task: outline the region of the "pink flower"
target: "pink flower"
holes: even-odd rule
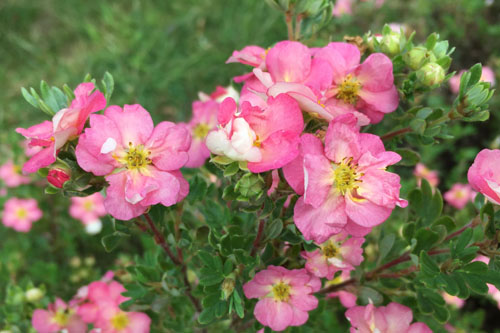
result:
[[[296,102],[284,93],[274,98],[269,98],[265,107],[252,106],[249,102],[245,101],[240,105],[240,110],[237,111],[237,106],[234,100],[230,98],[226,99],[221,105],[218,113],[219,129],[208,134],[206,141],[206,145],[212,153],[225,156],[233,160],[248,162],[248,167],[251,172],[257,173],[279,168],[293,160],[298,154],[299,137],[304,125],[301,111]]]
[[[191,145],[188,152],[189,159],[185,166],[191,168],[197,168],[203,165],[210,156],[210,152],[205,144],[205,140],[208,133],[216,128],[217,122],[217,114],[220,104],[213,100],[209,100],[204,102],[200,101],[195,101],[192,106],[193,112],[193,117],[187,125],[191,133],[192,139]]]
[[[338,117],[329,124],[325,139],[325,145],[321,152],[314,151],[310,154],[305,151],[303,157],[303,175],[298,168],[292,173],[285,174],[287,179],[299,177],[304,179],[305,189],[304,194],[297,202],[294,208],[294,222],[306,239],[313,240],[318,243],[322,243],[333,235],[344,231],[348,234],[359,237],[366,234],[375,226],[385,221],[390,215],[395,206],[405,207],[407,202],[399,198],[400,180],[398,175],[385,171],[386,167],[398,162],[401,158],[398,154],[386,151],[380,138],[372,134],[360,133],[355,116],[348,114]],[[317,142],[310,146],[318,147],[322,144]],[[308,140],[320,140],[309,135]],[[299,184],[294,179],[292,183]]]
[[[155,128],[149,113],[139,105],[125,105],[123,109],[118,106],[111,106],[107,108],[103,115],[90,115],[90,125],[80,137],[76,150],[77,162],[84,170],[98,176],[104,176],[109,183],[104,204],[107,212],[116,218],[122,220],[128,220],[144,213],[149,206],[161,203],[166,206],[172,205],[182,200],[189,192],[188,183],[183,177],[179,170],[188,160],[188,151],[191,139],[188,130],[183,126],[168,122],[161,122]]]
[[[104,200],[103,196],[99,193],[95,193],[86,197],[71,197],[71,205],[69,209],[69,212],[72,217],[81,221],[85,226],[88,233],[94,234],[99,232],[102,227],[102,224],[99,218],[106,215],[106,211],[104,205]]]
[[[64,329],[67,333],[83,333],[87,332],[87,326],[75,312],[75,309],[68,306],[65,302],[58,298],[54,303],[49,305],[47,310],[37,309],[33,312],[32,323],[33,328],[39,333],[57,333]]]
[[[119,283],[109,279],[113,276],[108,272],[102,280],[93,282],[82,292],[83,296],[78,301],[84,303],[78,306],[78,314],[84,322],[93,324],[95,328],[100,328],[103,333],[149,333],[151,320],[146,314],[138,312],[128,312],[122,311],[119,307],[119,305],[130,298],[120,295],[127,290]]]
[[[336,17],[340,17],[344,15],[351,15],[352,13],[352,4],[353,0],[337,0],[334,6],[332,11],[332,15]]]
[[[46,167],[55,162],[58,150],[68,141],[74,139],[81,133],[89,115],[94,112],[101,110],[106,106],[106,101],[103,94],[99,91],[92,92],[95,87],[92,82],[80,84],[74,91],[75,98],[69,107],[58,111],[53,117],[52,122],[46,121],[26,129],[21,128],[17,128],[16,131],[30,140],[29,147],[39,146],[44,148],[37,153],[27,162],[23,165],[23,172],[30,173],[35,172],[41,168]]]
[[[42,216],[42,211],[38,207],[36,199],[21,199],[13,197],[6,201],[5,204],[2,219],[3,224],[8,227],[10,227],[17,231],[22,232],[27,232],[32,228],[32,223],[38,221]]]
[[[395,111],[399,103],[399,95],[394,83],[392,62],[387,56],[381,53],[375,53],[368,56],[361,65],[360,60],[361,55],[359,49],[352,44],[340,42],[332,42],[315,53],[315,59],[323,60],[330,64],[333,75],[333,79],[328,90],[325,95],[326,100],[323,104],[337,114],[350,113],[357,111],[362,112],[370,119],[371,123],[379,123],[385,114]]]
[[[14,164],[12,160],[7,161],[7,162],[0,166],[0,179],[5,183],[6,187],[10,187],[12,188],[17,187],[23,184],[27,184],[31,181],[29,177],[24,176],[20,173],[21,169],[20,167]]]
[[[398,303],[392,302],[386,306],[382,306],[377,308],[370,304],[366,306],[356,306],[351,308],[346,311],[346,316],[351,325],[350,332],[355,333],[357,332],[362,333],[381,332],[386,333],[399,333],[403,332],[408,333],[432,333],[432,330],[425,324],[420,322],[411,324],[413,317],[411,309]]]
[[[62,188],[65,182],[66,182],[71,179],[71,176],[68,170],[60,168],[53,168],[49,170],[47,177],[47,181],[53,186],[57,188]]]
[[[438,172],[433,170],[428,169],[425,165],[421,163],[417,163],[416,168],[415,166],[414,174],[417,178],[417,183],[419,187],[421,183],[421,179],[425,179],[432,187],[436,187],[439,183]]]
[[[44,148],[40,146],[30,146],[30,140],[28,139],[21,141],[21,145],[24,149],[24,152],[27,157],[31,157],[35,155],[35,154],[39,152]]]
[[[495,149],[495,150],[484,149],[479,152],[474,161],[474,162],[468,171],[468,180],[473,189],[483,194],[487,199],[496,204],[500,204],[500,150]]]
[[[364,238],[356,237],[347,238],[347,234],[341,233],[331,237],[327,241],[320,245],[320,249],[310,252],[304,251],[300,254],[307,260],[305,267],[310,273],[320,278],[333,279],[335,273],[340,270],[343,271],[351,271],[363,261],[363,251],[361,247],[364,241]]]
[[[199,92],[198,94],[200,101],[204,102],[209,101],[214,101],[218,103],[222,103],[221,102],[228,97],[229,97],[233,98],[236,102],[239,98],[239,94],[237,90],[235,90],[233,86],[230,85],[226,87],[218,86],[217,86],[215,91],[208,95],[202,92]]]
[[[465,302],[464,300],[459,298],[460,297],[450,295],[445,292],[442,292],[443,299],[444,299],[446,303],[453,306],[457,308],[461,308],[464,306]]]
[[[458,209],[463,209],[469,201],[473,201],[476,194],[472,189],[470,185],[466,184],[460,184],[458,183],[453,185],[451,189],[444,194],[444,198],[448,204]]]
[[[229,63],[239,62],[240,63],[264,70],[266,69],[266,62],[265,62],[267,51],[259,46],[254,46],[252,45],[244,47],[241,51],[233,51],[233,53],[230,57],[226,62],[226,64]],[[254,73],[246,73],[246,74],[232,78],[238,83],[246,81],[250,79],[254,79]]]
[[[490,83],[492,87],[496,85],[495,75],[494,71],[489,67],[486,66],[482,68],[482,74],[480,80],[480,81],[484,82],[488,82]],[[460,83],[461,77],[465,71],[466,70],[461,70],[458,74],[454,75],[449,81],[450,86],[450,90],[455,94],[459,94]]]
[[[272,266],[268,266],[268,268],[257,273],[252,280],[246,283],[243,287],[246,298],[259,298],[254,310],[254,314],[257,320],[264,326],[268,326],[275,331],[281,331],[290,326],[302,326],[308,319],[308,312],[316,308],[318,304],[318,300],[312,294],[320,289],[321,285],[320,280],[316,277],[309,275],[305,269],[300,269],[288,270],[282,267]]]

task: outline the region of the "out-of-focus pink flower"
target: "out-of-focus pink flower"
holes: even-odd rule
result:
[[[488,82],[490,83],[492,87],[496,85],[495,73],[490,67],[484,66],[482,69],[482,74],[480,80],[480,81],[484,82]],[[452,93],[457,94],[459,93],[460,83],[461,77],[465,71],[466,70],[461,70],[458,74],[454,75],[449,81],[450,89]]]
[[[473,189],[483,194],[487,199],[496,204],[500,204],[500,150],[494,149],[496,150],[483,149],[476,157],[473,164],[468,171],[468,181]]]
[[[220,106],[218,114],[219,129],[209,133],[206,140],[206,145],[212,153],[225,156],[233,160],[248,162],[248,167],[251,172],[257,173],[279,168],[293,160],[298,154],[299,137],[304,125],[301,111],[296,102],[290,97],[284,94],[280,94],[275,98],[269,97],[265,108],[253,106],[245,100],[240,106],[240,110],[237,110],[237,106],[234,100],[230,98],[226,99]]]
[[[33,312],[32,323],[33,328],[39,333],[56,333],[64,330],[69,333],[83,333],[87,332],[87,324],[83,322],[79,316],[75,314],[75,309],[68,306],[65,302],[58,298],[55,302],[49,305],[47,310],[41,309],[37,309]]]
[[[333,78],[325,95],[324,105],[332,114],[336,115],[360,111],[369,118],[371,123],[379,123],[385,114],[392,112],[398,107],[399,101],[398,92],[394,84],[393,67],[391,60],[385,55],[381,53],[374,53],[370,55],[360,64],[361,55],[359,49],[352,44],[340,42],[332,42],[315,53],[314,59],[326,61],[330,66],[333,73]]]
[[[351,15],[352,13],[352,6],[353,0],[337,0],[334,6],[332,11],[332,15],[336,17],[339,17],[343,15]]]
[[[21,199],[13,197],[7,200],[5,204],[3,212],[2,221],[5,226],[10,227],[17,231],[22,232],[27,232],[32,228],[32,223],[38,221],[42,216],[42,211],[38,207],[36,199]]]
[[[475,200],[474,199],[476,192],[472,190],[471,186],[467,184],[461,184],[457,183],[452,186],[450,190],[444,193],[444,198],[448,204],[458,209],[463,209],[469,201]]]
[[[421,184],[421,179],[425,179],[432,187],[436,187],[439,183],[438,172],[433,170],[428,169],[423,163],[417,163],[416,168],[415,166],[414,174],[416,177],[418,186],[422,185]]]
[[[62,188],[65,182],[67,182],[71,177],[69,170],[60,168],[51,168],[48,173],[47,177],[47,181],[52,185],[57,188]]]
[[[101,230],[102,226],[100,219],[101,217],[106,215],[106,211],[104,205],[104,200],[103,196],[99,193],[95,193],[86,197],[71,197],[71,205],[69,209],[69,212],[72,217],[81,221],[85,225],[87,232],[92,234],[97,233]]]
[[[206,147],[205,140],[209,132],[215,129],[217,125],[217,114],[220,104],[213,100],[209,100],[204,102],[199,101],[195,101],[192,106],[193,112],[193,117],[187,125],[191,133],[192,139],[191,145],[188,152],[189,159],[185,166],[191,168],[197,168],[203,165],[210,155],[210,150]]]
[[[444,292],[442,294],[443,298],[447,304],[451,305],[457,308],[461,308],[464,306],[465,302],[465,300],[458,298],[460,297],[449,295],[448,293]]]
[[[30,140],[28,145],[44,147],[23,165],[23,172],[30,173],[35,172],[41,168],[46,167],[55,162],[58,150],[68,141],[74,139],[81,133],[90,114],[103,109],[106,105],[106,101],[103,94],[99,91],[92,92],[95,87],[93,83],[82,83],[74,90],[75,98],[69,107],[58,111],[53,117],[52,122],[46,121],[26,129],[17,127],[16,131]]]
[[[230,85],[226,87],[218,86],[216,87],[215,91],[208,95],[202,92],[198,92],[199,100],[203,102],[210,101],[214,101],[218,103],[220,103],[225,99],[229,97],[233,98],[236,101],[240,100],[239,99],[239,94],[237,90],[231,85]]]
[[[411,309],[398,303],[392,302],[386,306],[376,307],[372,304],[365,306],[356,306],[351,308],[346,311],[346,316],[351,325],[350,332],[353,333],[370,333],[374,332],[395,333],[399,333],[403,332],[410,333],[432,333],[432,330],[425,324],[420,322],[411,324],[413,317]]]
[[[310,273],[320,278],[326,277],[327,279],[331,280],[337,271],[351,271],[363,261],[363,251],[361,247],[364,242],[364,238],[358,237],[350,237],[349,240],[344,232],[331,237],[327,241],[320,245],[320,249],[310,252],[304,251],[300,254],[307,260],[305,267]]]
[[[10,187],[12,188],[17,187],[23,184],[27,184],[30,182],[30,178],[22,175],[21,173],[21,169],[19,166],[15,165],[13,161],[10,160],[0,166],[0,179],[5,183],[6,187]]]
[[[300,184],[292,178],[303,178],[305,186],[304,194],[297,202],[294,209],[294,222],[306,239],[313,240],[318,243],[322,243],[333,235],[344,231],[348,234],[358,237],[366,235],[373,227],[385,221],[390,215],[396,205],[403,207],[407,206],[407,201],[399,199],[400,181],[399,175],[385,171],[387,166],[397,163],[401,158],[398,154],[386,151],[382,142],[379,137],[372,134],[360,133],[356,117],[350,113],[339,117],[330,123],[326,134],[324,150],[318,154],[305,151],[303,157],[299,156],[303,161],[303,172],[298,167],[294,172],[285,174],[289,183]],[[322,146],[321,141],[311,146]],[[311,140],[320,140],[313,136],[309,136]]]
[[[302,326],[308,319],[308,312],[316,308],[318,304],[318,299],[312,294],[321,288],[321,282],[318,278],[307,273],[306,269],[300,269],[288,270],[282,267],[272,266],[268,266],[268,268],[257,273],[252,280],[246,283],[243,287],[246,298],[259,298],[254,310],[254,314],[257,320],[264,326],[268,326],[275,331],[281,331],[290,326]]]
[[[327,294],[327,298],[332,298],[339,297],[340,303],[346,308],[350,308],[356,306],[357,296],[350,292],[343,290],[334,292]],[[339,284],[346,281],[350,279],[350,271],[344,270],[339,276],[332,280],[327,282],[326,286],[334,285]]]
[[[189,186],[179,170],[188,160],[188,151],[191,141],[191,137],[185,125],[177,125],[171,122],[161,122],[155,127],[149,113],[139,105],[126,105],[122,108],[118,106],[111,106],[107,108],[103,115],[90,115],[90,125],[80,137],[76,150],[76,155],[78,163],[84,170],[98,176],[104,176],[110,185],[107,189],[107,195],[103,203],[107,212],[116,218],[122,220],[128,220],[144,213],[149,206],[161,203],[166,206],[170,206],[182,200],[189,193]]]
[[[127,290],[122,285],[116,281],[110,280],[113,274],[108,272],[101,281],[94,281],[83,291],[81,296],[78,300],[79,304],[77,313],[85,323],[92,323],[94,327],[101,329],[103,333],[149,333],[151,320],[146,314],[138,312],[128,312],[122,311],[119,307],[119,305],[130,298],[120,295]]]
[[[500,309],[500,292],[495,286],[491,284],[487,284],[488,288],[488,294],[494,299],[497,304],[498,308]],[[486,264],[490,264],[489,263],[490,258],[480,255],[473,260],[474,261],[480,261]]]

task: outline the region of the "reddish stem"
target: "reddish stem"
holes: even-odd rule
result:
[[[411,132],[412,132],[412,129],[410,127],[406,127],[386,134],[381,136],[380,138],[384,141],[391,139],[394,137]]]
[[[253,243],[253,247],[251,251],[251,256],[253,257],[255,254],[259,246],[262,236],[265,223],[265,220],[261,219],[259,223],[258,230],[256,237]]]

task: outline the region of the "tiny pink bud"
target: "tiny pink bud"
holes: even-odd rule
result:
[[[71,178],[71,177],[68,170],[66,170],[58,168],[54,168],[54,169],[49,170],[47,177],[48,182],[55,187],[60,188],[62,188],[63,184]]]

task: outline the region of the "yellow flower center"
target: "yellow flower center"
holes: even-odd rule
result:
[[[355,104],[357,101],[358,95],[361,85],[350,73],[343,80],[343,81],[338,87],[338,92],[335,98],[342,100],[348,104]]]
[[[149,157],[151,152],[145,149],[144,145],[140,145],[134,146],[131,141],[129,144],[128,149],[125,150],[125,156],[115,156],[115,160],[127,166],[125,167],[130,170],[145,171],[144,169],[153,162]]]
[[[253,146],[258,147],[256,148],[260,148],[262,143],[258,135],[256,135],[256,138],[253,144]]]
[[[91,212],[93,211],[93,203],[90,201],[85,201],[83,206],[86,211]]]
[[[205,139],[205,138],[210,130],[211,128],[208,124],[204,123],[200,123],[194,128],[193,132],[193,136],[196,138],[201,139]]]
[[[335,246],[333,242],[329,241],[326,245],[322,247],[322,251],[323,255],[327,258],[332,258],[337,256],[339,252],[337,247]]]
[[[111,324],[114,329],[121,330],[127,327],[129,323],[129,319],[125,312],[121,312],[111,318]]]
[[[16,212],[16,216],[20,219],[23,219],[27,217],[28,213],[26,209],[21,207],[22,208],[18,208]]]
[[[55,315],[52,318],[52,320],[60,326],[64,326],[67,324],[69,317],[68,319],[68,314],[67,314],[63,311],[57,311]]]
[[[282,282],[278,282],[280,283],[273,285],[272,289],[273,295],[275,300],[279,301],[286,302],[289,300],[290,294],[290,285]]]
[[[336,167],[334,173],[335,186],[344,196],[346,192],[356,189],[358,187],[357,183],[359,182],[358,177],[362,175],[357,173],[356,169],[358,165],[351,165],[352,157],[346,161],[344,160],[339,164],[334,164]]]

